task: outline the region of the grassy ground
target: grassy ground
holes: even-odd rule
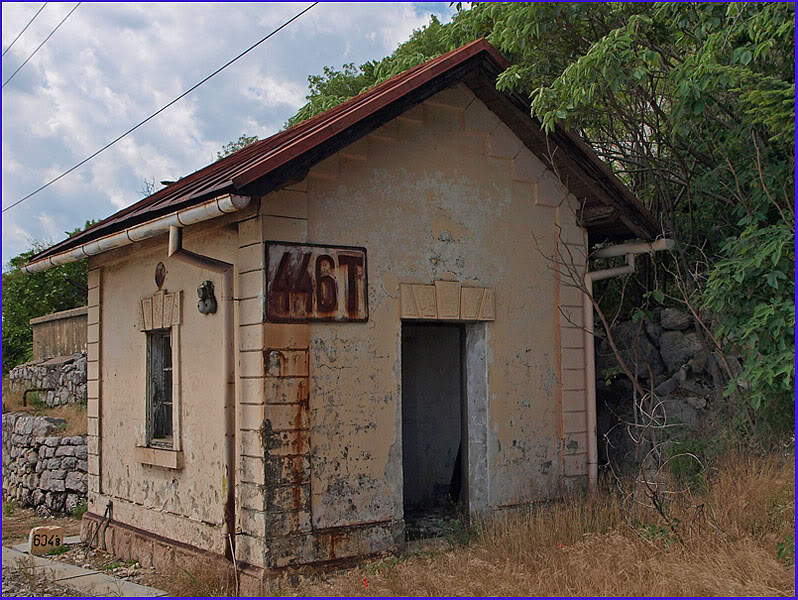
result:
[[[63,526],[66,536],[80,534],[80,519],[70,515],[66,515],[55,517],[48,516],[44,517],[37,515],[33,509],[20,507],[14,501],[3,501],[2,528],[2,543],[9,546],[27,540],[31,528],[39,526]]]
[[[42,415],[64,419],[66,422],[65,429],[57,431],[57,435],[69,436],[86,434],[87,430],[87,415],[85,405],[68,405],[50,408],[39,401],[37,393],[29,393],[27,406],[23,405],[23,397],[22,392],[12,392],[8,378],[4,376],[2,386],[3,412],[26,412],[32,415]]]
[[[475,528],[470,543],[442,552],[397,559],[389,556],[337,574],[307,579],[294,588],[280,586],[283,592],[302,596],[495,595],[630,596],[696,595],[794,596],[794,455],[763,458],[732,456],[724,460],[702,489],[671,495],[666,506],[667,521],[653,508],[605,493],[538,508],[525,515],[507,515]]]

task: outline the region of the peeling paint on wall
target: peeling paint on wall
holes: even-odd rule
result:
[[[562,355],[561,340],[580,343],[560,314],[561,283],[541,253],[552,255],[562,243],[585,250],[583,233],[563,201],[564,190],[548,182],[549,172],[464,85],[456,85],[312,168],[305,180],[264,197],[240,223],[236,235],[223,228],[192,238],[189,226],[185,245],[237,264],[238,428],[238,556],[243,562],[266,567],[342,558],[399,548],[404,544],[401,412],[402,390],[400,286],[446,282],[493,291],[494,321],[466,324],[469,448],[468,495],[474,511],[484,513],[559,496],[567,477],[578,483],[584,450],[572,443],[584,432],[563,430],[563,423],[577,423],[584,406],[577,367]],[[184,412],[185,468],[176,471],[136,464],[127,453],[142,436],[143,408],[125,396],[143,385],[142,335],[126,316],[144,292],[139,289],[159,260],[167,265],[166,289],[189,290],[213,275],[167,262],[163,243],[135,253],[112,253],[102,268],[109,314],[103,319],[103,444],[110,449],[102,467],[103,496],[96,496],[93,506],[101,507],[103,498],[114,498],[124,522],[148,522],[153,531],[222,553],[222,420],[207,417],[218,408],[222,384],[212,366],[219,356],[211,340],[220,338],[221,321],[186,311],[182,354]],[[292,324],[265,323],[264,244],[270,240],[364,247],[368,253],[368,322]],[[568,309],[578,316],[581,300],[570,295]]]

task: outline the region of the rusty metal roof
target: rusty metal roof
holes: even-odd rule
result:
[[[80,245],[229,192],[245,195],[261,195],[304,177],[311,166],[442,89],[462,80],[517,133],[533,152],[549,155],[548,144],[537,122],[530,118],[528,104],[518,96],[499,93],[495,88],[495,76],[509,65],[502,55],[484,39],[480,39],[408,70],[323,113],[265,139],[254,143],[183,178],[101,221],[80,234],[65,240],[36,255],[32,261],[63,252]],[[577,197],[606,208],[601,214],[604,223],[601,237],[655,237],[658,232],[657,224],[647,210],[574,133],[558,129],[547,140],[563,147],[565,162],[557,165],[562,171],[579,175],[576,185],[583,183],[585,194],[573,189],[574,182],[565,181]]]

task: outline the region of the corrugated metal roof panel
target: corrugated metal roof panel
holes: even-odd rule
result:
[[[103,220],[87,230],[44,251],[31,260],[36,260],[59,253],[82,244],[206,199],[210,196],[238,190],[269,175],[273,175],[293,160],[329,141],[355,125],[360,123],[408,95],[474,58],[480,56],[492,64],[494,70],[502,71],[508,64],[498,51],[484,39],[480,39],[408,70],[323,113],[265,139],[254,143],[185,177]],[[630,210],[645,210],[633,196]],[[627,191],[619,189],[617,194],[624,197],[628,205],[631,194]],[[650,215],[646,214],[642,220],[654,223]],[[598,161],[594,154],[590,162]],[[614,185],[622,186],[616,179]]]

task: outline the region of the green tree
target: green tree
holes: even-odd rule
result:
[[[321,113],[363,92],[389,78],[439,55],[448,50],[448,41],[443,38],[444,25],[433,15],[427,25],[414,31],[408,41],[401,44],[394,53],[383,59],[376,61],[370,61],[356,67],[353,63],[343,65],[341,69],[325,66],[321,75],[308,76],[309,92],[306,97],[307,103],[285,123],[287,128]]]
[[[222,147],[222,150],[217,152],[217,161],[222,159],[242,149],[259,140],[258,136],[249,136],[243,133],[238,139],[238,140],[230,142]]]
[[[45,249],[45,244],[38,242],[33,244],[33,248],[11,259],[2,275],[3,300],[2,305],[2,330],[3,373],[7,373],[11,368],[30,359],[32,350],[32,330],[29,323],[30,319],[54,312],[87,305],[87,263],[85,259],[36,273],[28,274],[22,271],[21,267],[27,263],[33,255]],[[96,222],[87,221],[84,227],[67,233],[70,238]]]
[[[509,59],[511,66],[500,76],[496,87],[531,97],[532,113],[549,132],[558,124],[578,131],[662,223],[663,232],[680,240],[679,252],[650,266],[648,284],[636,294],[620,294],[631,313],[631,303],[652,300],[685,304],[697,312],[708,310],[712,334],[704,338],[710,350],[731,350],[743,358],[743,373],[726,372],[727,393],[737,398],[749,424],[793,429],[794,397],[794,3],[472,3],[467,11],[458,2],[458,14],[445,26],[433,20],[385,59],[338,70],[327,68],[323,75],[310,78],[309,102],[289,121],[289,125],[319,113],[420,62],[484,36]]]
[[[685,283],[682,300],[711,309],[715,333],[725,349],[733,348],[743,357],[743,372],[731,374],[727,394],[738,397],[752,427],[794,428],[794,5],[785,3],[751,4],[665,3],[652,6],[599,38],[551,84],[537,87],[532,93],[532,110],[548,131],[558,122],[579,129],[661,220],[666,231],[683,242],[676,266]],[[500,87],[514,88],[512,69],[499,82]]]

